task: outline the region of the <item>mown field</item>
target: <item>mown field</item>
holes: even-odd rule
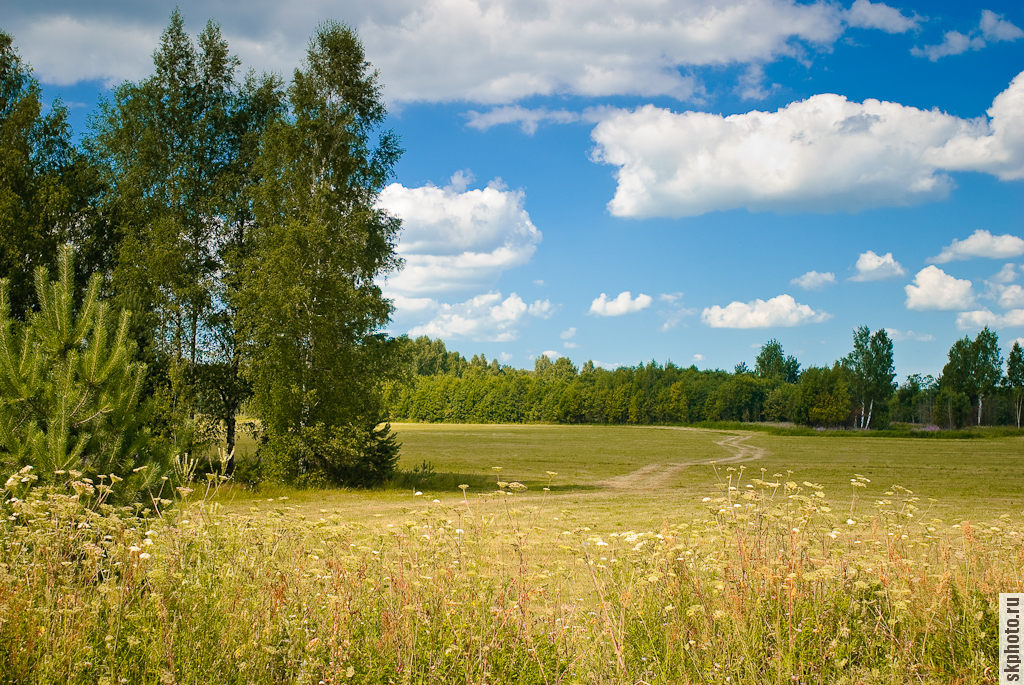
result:
[[[550,426],[397,425],[403,447],[402,474],[393,487],[378,491],[293,491],[196,484],[187,504],[141,526],[102,507],[82,518],[68,501],[22,502],[0,540],[0,682],[722,683],[995,683],[997,592],[1024,590],[1024,509],[1019,500],[1024,438],[966,440],[808,437],[670,428]]]

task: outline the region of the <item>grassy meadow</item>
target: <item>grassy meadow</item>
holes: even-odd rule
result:
[[[961,440],[794,436],[727,430],[586,426],[408,425],[395,426],[403,445],[401,473],[392,487],[375,491],[248,489],[214,479],[195,483],[185,503],[141,524],[111,507],[68,495],[16,499],[0,536],[0,682],[595,683],[995,683],[997,592],[1024,590],[1024,521],[1018,465],[1024,456],[1024,437]]]

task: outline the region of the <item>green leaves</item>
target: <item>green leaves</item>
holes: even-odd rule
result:
[[[854,330],[853,341],[854,349],[842,362],[852,371],[854,399],[860,402],[859,428],[870,428],[873,411],[876,405],[881,409],[893,394],[895,373],[893,357],[893,345],[885,329],[879,329],[872,334],[868,327],[862,326]]]
[[[44,113],[40,86],[15,50],[10,36],[0,30],[0,271],[9,281],[8,305],[14,317],[22,318],[32,306],[33,292],[32,274],[37,266],[54,267],[59,243],[72,241],[84,247],[88,262],[106,249],[107,232],[95,229],[95,220],[88,203],[96,191],[96,179],[90,163],[72,144],[66,108],[58,101]]]
[[[1021,427],[1022,406],[1024,408],[1024,351],[1019,341],[1015,341],[1008,356],[1006,382],[1008,386],[1012,389],[1017,427]]]
[[[392,344],[382,330],[392,311],[376,282],[400,263],[394,252],[400,223],[375,205],[401,151],[394,134],[382,128],[386,114],[378,81],[353,30],[339,24],[324,24],[314,33],[306,59],[285,92],[278,76],[235,77],[240,64],[213,21],[194,40],[175,10],[155,52],[153,74],[137,83],[122,83],[94,118],[85,157],[72,147],[61,107],[42,117],[38,85],[0,32],[0,178],[13,182],[0,188],[0,273],[11,275],[0,350],[4,409],[1,462],[38,464],[40,470],[101,469],[148,459],[150,404],[140,401],[146,377],[142,365],[132,360],[137,347],[154,372],[146,393],[158,399],[156,426],[184,452],[201,448],[193,429],[208,417],[224,422],[230,452],[236,414],[254,389],[254,405],[270,436],[299,436],[298,469],[333,482],[378,482],[340,464],[364,464],[369,474],[390,472],[398,449],[378,427],[383,416],[380,385],[393,375]],[[113,318],[101,298],[101,280],[95,277],[78,300],[72,252],[56,250],[63,241],[84,246],[100,260],[118,309],[133,309],[139,316]],[[33,292],[30,271],[40,264],[58,271],[56,282],[39,271]],[[34,299],[40,310],[22,323]],[[90,200],[102,222],[92,222]]]
[[[252,241],[235,300],[254,395],[253,404],[267,428],[269,462],[289,454],[278,474],[287,480],[307,480],[354,484],[378,482],[394,465],[398,448],[377,430],[383,416],[382,383],[395,373],[392,345],[380,331],[392,310],[374,280],[397,265],[394,248],[400,222],[375,208],[376,196],[389,176],[399,151],[392,133],[377,133],[385,115],[374,73],[370,71],[358,40],[349,28],[327,23],[313,36],[304,68],[297,70],[288,92],[291,116],[280,115],[267,129],[255,167],[259,181],[253,189],[255,224],[250,234]]]
[[[943,369],[941,385],[951,390],[974,398],[977,404],[977,424],[981,424],[984,398],[994,390],[1002,375],[1002,358],[999,349],[997,335],[986,327],[972,340],[966,336],[953,344],[948,353],[948,362]]]
[[[781,345],[776,339],[770,339],[761,349],[755,362],[755,373],[762,378],[774,379],[778,382],[795,383],[798,381],[800,364],[794,356],[785,356]]]
[[[45,268],[38,268],[35,279],[40,310],[24,322],[14,320],[9,309],[7,279],[0,281],[0,467],[8,471],[31,464],[45,483],[60,480],[60,473],[73,470],[93,475],[114,473],[127,480],[122,493],[136,493],[156,481],[166,465],[167,451],[150,436],[147,421],[151,413],[148,404],[140,398],[146,368],[133,359],[133,348],[128,335],[130,319],[126,311],[115,321],[99,297],[100,278],[92,278],[81,302],[76,306],[73,251],[69,245],[60,248],[58,280],[50,282]],[[137,473],[132,470],[147,465],[154,467]]]

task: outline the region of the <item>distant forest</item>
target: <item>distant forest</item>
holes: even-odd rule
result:
[[[567,358],[538,357],[533,370],[516,369],[475,354],[469,361],[457,351],[448,350],[444,342],[426,337],[402,340],[407,374],[386,388],[386,402],[393,420],[466,423],[679,424],[721,421],[790,422],[814,427],[881,429],[896,423],[955,428],[973,425],[1020,425],[1024,382],[1024,364],[1020,343],[1014,344],[1004,366],[996,334],[985,328],[976,337],[957,340],[949,350],[949,360],[939,377],[915,374],[896,385],[891,342],[883,329],[874,333],[864,326],[853,331],[853,351],[830,366],[804,368],[773,339],[763,344],[752,369],[742,362],[731,371],[707,370],[653,362],[608,370],[588,361],[579,369]]]

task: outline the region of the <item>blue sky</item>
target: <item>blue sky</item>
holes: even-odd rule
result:
[[[407,267],[383,283],[396,305],[392,333],[430,334],[467,354],[479,352],[522,367],[544,352],[612,365],[654,360],[730,369],[741,360],[751,364],[761,344],[774,337],[805,366],[827,364],[848,352],[854,327],[887,328],[894,339],[898,373],[939,373],[951,342],[988,324],[1005,347],[1024,335],[1024,58],[1024,6],[1018,0],[984,3],[754,0],[558,2],[554,0],[404,0],[392,2],[187,2],[177,3],[193,33],[213,17],[247,67],[288,73],[299,61],[311,30],[326,18],[356,26],[385,87],[393,126],[407,150],[380,202],[405,221],[401,245]],[[68,102],[78,132],[95,101],[111,84],[149,74],[150,57],[173,3],[65,2],[5,6],[3,23],[50,96]]]

